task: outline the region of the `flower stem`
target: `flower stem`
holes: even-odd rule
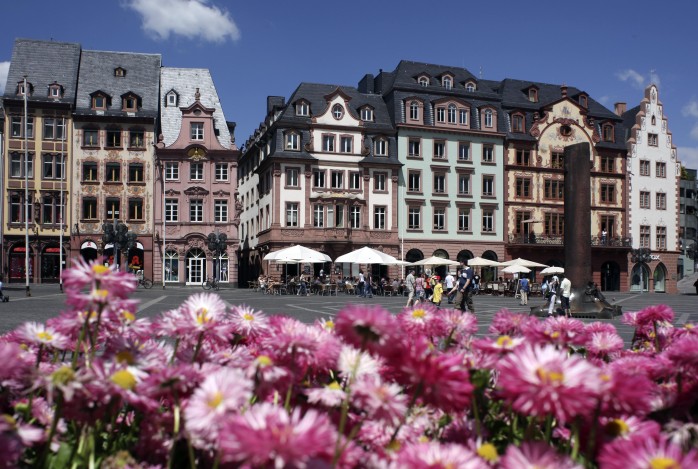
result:
[[[56,407],[47,439],[46,444],[42,451],[41,458],[40,456],[38,467],[43,467],[45,463],[47,457],[50,450],[52,440],[55,434],[58,422],[61,418],[63,399],[62,393],[58,393]]]
[[[394,431],[391,437],[389,445],[394,442],[402,426],[410,415],[413,408],[415,404],[417,399],[421,393],[423,385],[421,381],[417,387],[408,406],[406,413],[404,417]]]
[[[175,342],[171,359],[170,360],[170,364],[173,364],[176,357],[177,352],[180,342],[180,338],[178,337],[175,341]]]
[[[654,334],[655,342],[655,347],[656,353],[660,353],[661,349],[660,346],[658,330],[657,325],[657,321],[653,321]]]
[[[572,449],[571,458],[576,461],[578,457],[580,448],[580,443],[579,426],[580,428],[579,420],[575,420],[575,422],[572,427],[572,431],[573,445]]]
[[[192,363],[195,363],[202,344],[204,332],[203,334],[203,330],[199,335],[198,338],[197,343],[195,347],[193,357],[192,359]]]

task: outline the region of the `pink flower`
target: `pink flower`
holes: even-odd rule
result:
[[[556,453],[554,449],[541,442],[523,442],[520,448],[512,444],[507,447],[506,453],[503,457],[500,465],[501,469],[582,469],[582,466],[574,462],[567,457]]]
[[[30,355],[26,352],[17,344],[9,342],[0,342],[0,386],[5,386],[9,380],[20,380],[28,375],[33,364]]]
[[[345,392],[337,382],[333,382],[328,385],[322,387],[309,389],[305,391],[305,392],[308,397],[308,402],[312,404],[320,404],[327,407],[337,407],[342,403],[346,396]]]
[[[620,416],[616,418],[608,418],[602,417],[599,422],[602,432],[602,437],[608,441],[619,439],[627,440],[636,438],[645,439],[655,439],[659,438],[661,430],[661,426],[656,422],[652,420],[644,420],[636,416]]]
[[[310,409],[303,416],[297,407],[290,414],[281,407],[266,403],[254,406],[244,414],[233,416],[220,434],[220,445],[224,461],[234,461],[255,467],[304,467],[311,459],[320,459],[329,462],[333,452],[336,439],[336,432],[326,416]]]
[[[404,331],[413,336],[436,337],[444,335],[445,328],[443,320],[440,313],[433,305],[426,303],[421,303],[413,307],[404,309],[402,313],[398,315],[398,319]]]
[[[443,444],[436,442],[431,442],[427,443],[420,443],[408,445],[401,449],[397,459],[396,468],[423,469],[449,469],[453,468],[466,469],[489,469],[489,465],[487,464],[474,453],[465,447],[457,444],[451,443]]]
[[[403,393],[401,387],[394,383],[384,383],[375,377],[366,376],[355,384],[353,390],[352,401],[354,406],[366,414],[367,418],[374,420],[381,420],[393,426],[397,426],[406,414],[407,410],[408,396]]]
[[[399,338],[399,325],[397,319],[390,313],[381,307],[363,306],[349,306],[340,312],[335,321],[335,333],[347,343],[355,347],[368,350],[375,354],[392,350]]]
[[[617,366],[609,366],[602,372],[603,385],[605,389],[602,393],[602,411],[606,416],[633,415],[643,416],[650,411],[651,400],[656,389],[656,385],[648,379],[645,374],[633,372]]]
[[[674,318],[674,312],[668,305],[657,305],[655,306],[649,306],[638,312],[636,317],[636,321],[639,326],[650,325],[656,322],[666,322],[671,323]]]
[[[489,327],[489,333],[494,335],[519,336],[523,335],[523,330],[524,326],[530,323],[539,323],[538,319],[527,314],[519,313],[514,313],[506,309],[503,309],[495,314]]]
[[[585,346],[591,356],[604,357],[622,350],[624,346],[624,341],[616,332],[602,331],[592,332],[587,337],[587,339]]]
[[[482,351],[487,354],[492,354],[500,356],[503,356],[511,352],[524,343],[525,339],[522,337],[512,337],[503,335],[493,339],[478,339],[473,341],[472,344],[473,349]]]
[[[456,309],[448,309],[440,311],[445,329],[445,334],[451,337],[452,340],[457,344],[464,345],[467,340],[478,331],[477,317],[473,314],[468,312],[462,312]]]
[[[618,440],[603,447],[598,458],[600,469],[652,469],[656,468],[669,469],[686,469],[698,467],[698,454],[693,450],[683,453],[680,447],[672,443],[664,437],[656,438],[649,438],[638,437],[628,440]]]
[[[664,350],[663,355],[671,361],[675,365],[679,372],[691,374],[694,378],[698,378],[698,336],[690,335],[685,335],[675,341]]]
[[[260,311],[256,311],[247,306],[242,305],[240,306],[233,306],[231,309],[230,324],[231,322],[233,332],[247,338],[255,338],[268,333],[270,329],[269,322],[265,314]]]
[[[574,345],[581,345],[585,343],[587,335],[586,334],[584,323],[580,320],[563,317],[554,317],[544,320],[542,330],[537,327],[533,328],[529,326],[525,328],[527,337],[530,337],[537,342],[546,343],[550,343],[565,348]]]
[[[90,290],[104,288],[108,288],[110,295],[117,297],[124,297],[134,291],[137,285],[135,278],[132,274],[125,272],[117,272],[113,266],[105,266],[96,261],[87,262],[82,259],[74,259],[72,267],[63,271],[63,285],[66,290],[68,295],[68,299],[79,291],[87,289]]]
[[[209,442],[215,441],[222,425],[232,413],[236,413],[249,402],[252,395],[253,384],[239,369],[223,368],[207,377],[200,386],[196,389],[188,402],[184,411],[187,429],[194,439]]]
[[[602,386],[600,371],[581,357],[575,356],[568,357],[566,353],[551,346],[537,346],[525,345],[509,355],[499,364],[500,377],[498,383],[502,397],[511,403],[514,409],[526,415],[540,416],[553,415],[563,423],[577,416],[586,415],[596,406]]]
[[[26,322],[18,331],[18,337],[22,339],[29,344],[40,346],[55,348],[60,350],[65,349],[69,342],[69,338],[51,328],[36,322]]]

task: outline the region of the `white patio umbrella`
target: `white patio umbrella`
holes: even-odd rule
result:
[[[263,260],[273,260],[282,263],[297,263],[301,262],[308,263],[318,263],[331,262],[331,259],[328,255],[301,245],[297,245],[271,252],[264,256]]]
[[[528,273],[532,270],[524,266],[520,265],[511,265],[502,269],[502,272],[511,274],[520,273]]]
[[[502,265],[498,262],[480,257],[475,257],[468,260],[466,264],[470,266],[491,267],[499,267]]]
[[[564,268],[556,266],[552,266],[544,269],[540,271],[541,274],[546,275],[560,274],[564,274]]]
[[[444,265],[449,266],[455,266],[460,265],[460,262],[452,260],[442,258],[435,256],[431,256],[431,257],[417,261],[408,265],[416,266],[420,265],[429,266],[440,266]]]
[[[532,267],[548,267],[547,265],[528,260],[522,258],[519,258],[500,263],[504,266],[518,265],[531,268]]]
[[[403,262],[390,255],[366,246],[356,250],[340,256],[335,259],[334,263],[370,264],[395,265],[401,265]]]

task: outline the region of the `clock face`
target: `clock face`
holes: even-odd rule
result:
[[[200,147],[192,147],[187,153],[190,158],[195,161],[203,159],[206,157],[206,152],[204,148]]]

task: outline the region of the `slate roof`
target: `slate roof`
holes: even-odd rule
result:
[[[122,111],[121,96],[129,92],[136,94],[141,98],[141,105],[134,117],[156,118],[158,113],[158,97],[161,61],[161,55],[123,52],[95,51],[83,50],[81,58],[75,114],[90,116],[102,115],[106,116],[133,117]],[[91,94],[99,90],[111,96],[111,106],[105,111],[91,110]],[[127,71],[123,77],[115,76],[114,70],[119,67]]]
[[[416,90],[427,91],[433,86],[438,88],[440,93],[451,93],[463,96],[496,97],[496,95],[486,80],[481,80],[465,68],[402,60],[392,73],[394,76],[393,86],[403,89],[406,88],[413,88]],[[450,91],[443,88],[440,81],[440,77],[447,73],[451,74],[454,78],[453,88]],[[430,78],[430,86],[424,87],[417,82],[416,79],[421,74],[427,74]],[[477,86],[475,91],[471,92],[465,90],[464,83],[470,80],[475,81]]]
[[[231,136],[213,80],[209,69],[162,67],[160,74],[161,83],[160,90],[160,104],[161,132],[164,137],[164,142],[167,147],[175,142],[180,132],[182,117],[179,107],[187,107],[194,103],[196,90],[198,87],[200,95],[200,101],[205,107],[214,108],[214,127],[217,131],[217,139],[222,146],[227,149],[231,149]],[[165,106],[166,95],[173,89],[178,96],[177,107]]]
[[[25,74],[33,89],[33,93],[28,98],[30,102],[56,102],[72,105],[75,101],[81,46],[76,43],[45,41],[26,39],[15,39],[4,95],[5,100],[22,99],[16,94],[18,82],[22,81]],[[48,86],[55,82],[63,87],[63,96],[57,99],[49,98]]]

